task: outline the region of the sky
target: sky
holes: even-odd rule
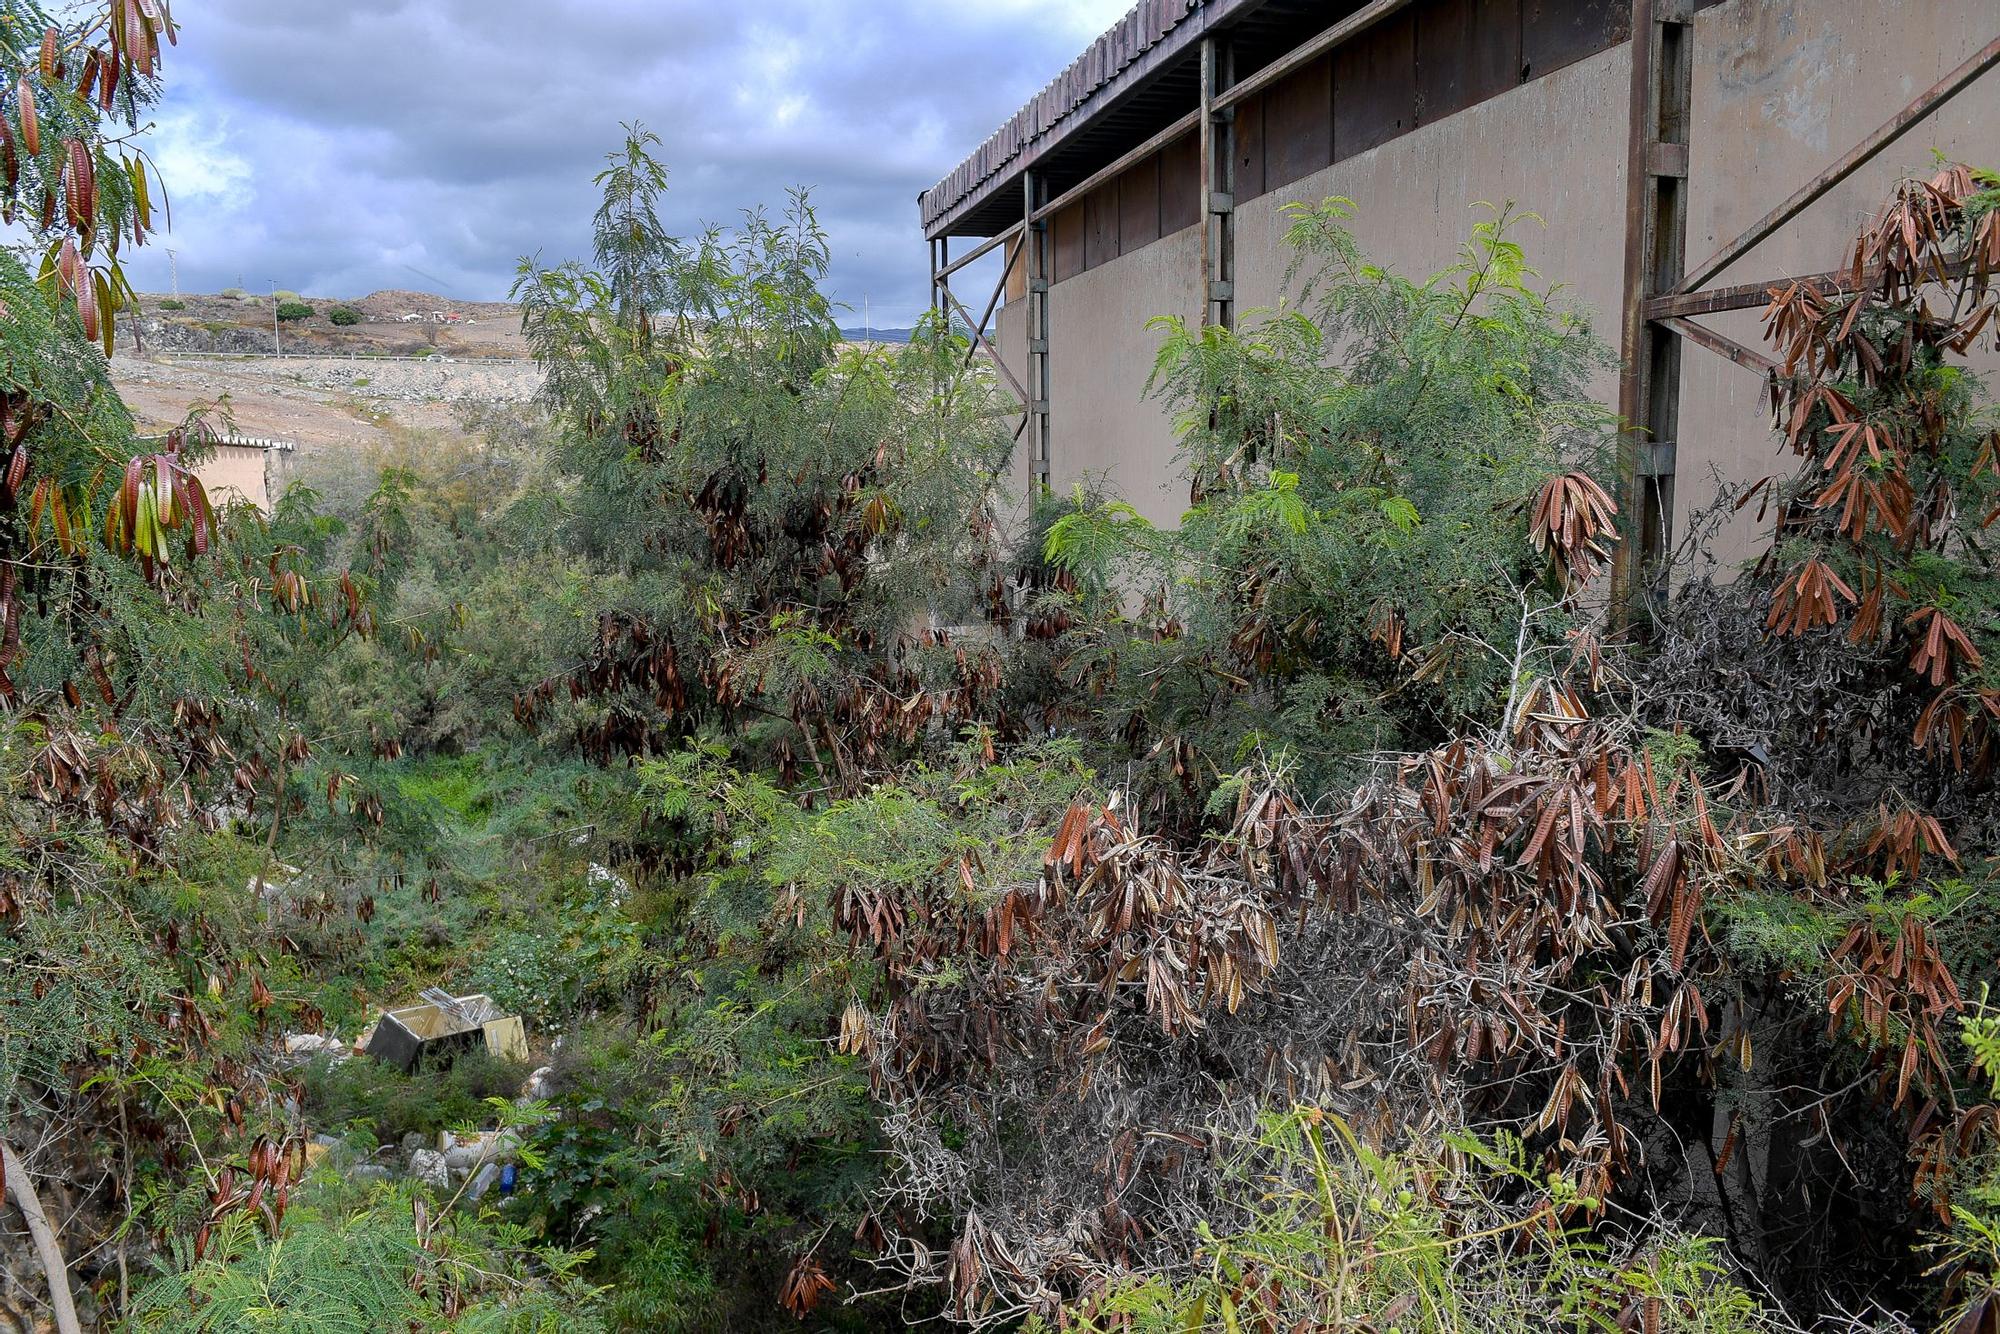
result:
[[[928,262],[914,197],[943,176],[1125,11],[1126,0],[242,0],[202,0],[176,6],[181,44],[166,54],[166,88],[149,145],[171,195],[173,232],[130,257],[127,268],[140,291],[168,291],[171,247],[183,291],[287,289],[322,297],[357,297],[382,288],[424,289],[461,301],[504,299],[523,255],[550,263],[587,256],[594,175],[633,119],[659,134],[670,173],[666,221],[678,235],[733,221],[746,206],[782,207],[788,187],[808,186],[832,246],[831,294],[853,309],[842,324],[910,325],[927,299]]]

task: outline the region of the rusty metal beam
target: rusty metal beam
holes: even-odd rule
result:
[[[1038,173],[1030,169],[1022,172],[1023,200],[1022,245],[1026,267],[1025,329],[1029,391],[1024,395],[1024,422],[1030,451],[1031,471],[1037,484],[1047,488],[1052,478],[1052,458],[1050,396],[1052,378],[1049,365],[1050,318],[1049,305],[1052,276],[1050,222],[1036,217],[1042,185]]]
[[[1944,78],[1913,100],[1855,147],[1691,272],[1672,289],[1675,293],[1692,291],[1716,276],[1874,158],[1915,125],[2000,62],[2000,36],[1994,39]]]
[[[1035,215],[1037,220],[1045,218],[1103,184],[1199,127],[1201,112],[1197,109],[1189,112],[1150,138],[1083,180],[1060,193],[1038,208]]]
[[[1694,343],[1738,365],[1766,376],[1774,375],[1779,369],[1777,363],[1751,348],[1713,330],[1681,317],[1668,317],[1658,321],[1684,340]]]
[[[965,320],[976,345],[986,352],[1022,402],[1025,408],[1032,409],[1032,403],[1027,390],[1000,357],[998,351],[987,338],[982,325],[975,326],[969,313],[947,287],[943,292],[944,298],[961,319]]]
[[[1685,257],[1687,182],[1683,173],[1692,112],[1692,8],[1687,0],[1632,0],[1631,77],[1628,110],[1627,190],[1618,409],[1625,433],[1620,452],[1620,500],[1633,526],[1632,538],[1619,544],[1613,567],[1613,615],[1630,621],[1664,577],[1664,559],[1670,545],[1680,388],[1680,336],[1648,317],[1648,299],[1679,281]]]
[[[1233,51],[1227,39],[1204,38],[1200,55],[1200,221],[1203,243],[1201,272],[1202,324],[1232,328],[1235,315],[1234,282],[1234,112],[1217,102],[1233,81]]]
[[[1753,308],[1767,304],[1775,293],[1797,281],[1826,293],[1844,289],[1844,279],[1850,275],[1845,271],[1774,279],[1691,293],[1675,293],[1647,299],[1642,303],[1646,318],[1656,321]]]
[[[1796,283],[1830,296],[1871,289],[1881,278],[1882,268],[1873,264],[1863,271],[1860,287],[1854,285],[1852,268],[1803,275],[1783,276],[1750,283],[1686,293],[1671,293],[1647,299],[1643,304],[1646,318],[1656,321],[1754,308],[1768,304],[1775,296]],[[1949,280],[1961,277],[1970,268],[1970,260],[1962,259],[1943,266],[1942,277]]]
[[[975,330],[980,342],[985,342],[983,335],[1004,293],[1006,284],[1022,255],[1022,247],[1017,246],[1007,254],[1005,264]],[[969,347],[965,363],[969,366],[973,353],[973,348]],[[947,283],[946,290],[950,291]]]
[[[1643,304],[1646,318],[1656,321],[1754,308],[1768,304],[1775,294],[1795,283],[1806,285],[1826,294],[1849,290],[1850,270],[1841,270],[1817,274],[1778,278],[1691,293],[1675,293],[1647,299]]]
[[[1020,232],[1022,224],[1016,223],[993,237],[986,240],[965,255],[941,267],[938,271],[939,278],[947,278],[984,256],[997,246],[1002,244]]]
[[[1628,106],[1627,194],[1625,211],[1618,408],[1621,426],[1628,432],[1619,448],[1619,501],[1628,514],[1637,514],[1640,485],[1641,420],[1644,416],[1641,356],[1647,325],[1645,311],[1647,188],[1644,166],[1649,147],[1654,33],[1651,0],[1632,0],[1631,70]],[[1622,541],[1613,553],[1612,588],[1613,613],[1622,617],[1633,602],[1639,563],[1635,542]]]
[[[1211,228],[1212,216],[1208,205],[1215,188],[1216,149],[1214,141],[1213,96],[1215,84],[1215,43],[1213,37],[1203,36],[1199,53],[1199,105],[1197,109],[1199,131],[1198,184],[1200,203],[1199,221],[1202,243],[1199,271],[1202,311],[1200,323],[1205,327],[1211,323],[1213,286],[1215,279],[1215,249]]]

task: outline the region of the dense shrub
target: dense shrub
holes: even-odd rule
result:
[[[1777,1334],[1792,1327],[1729,1274],[1726,1251],[1713,1239],[1686,1237],[1668,1226],[1608,1246],[1566,1225],[1584,1203],[1561,1178],[1544,1178],[1517,1139],[1488,1143],[1459,1133],[1447,1144],[1388,1155],[1371,1150],[1344,1122],[1306,1107],[1267,1115],[1255,1131],[1225,1142],[1226,1177],[1250,1213],[1242,1228],[1203,1230],[1197,1261],[1181,1271],[1152,1272],[1109,1284],[1059,1324],[1031,1318],[1028,1334],[1231,1334],[1251,1330],[1333,1334],[1354,1330],[1402,1330],[1412,1334],[1642,1329],[1706,1334]]]
[[[316,314],[315,308],[308,304],[295,301],[281,301],[277,308],[277,315],[280,320],[289,322],[312,318]]]
[[[281,1232],[267,1232],[257,1214],[235,1214],[213,1229],[199,1255],[180,1248],[175,1269],[138,1293],[130,1329],[177,1334],[249,1334],[253,1331],[505,1331],[595,1334],[603,1330],[598,1293],[575,1277],[582,1258],[543,1244],[502,1216],[463,1205],[447,1209],[448,1229],[434,1226],[436,1207],[413,1182],[369,1190],[324,1171],[293,1195]]]
[[[158,304],[159,309],[167,311],[180,311],[186,309],[184,301],[172,298],[162,299]]]
[[[362,321],[362,314],[355,308],[345,304],[333,306],[328,313],[328,319],[334,326],[347,327],[357,325]]]
[[[444,1069],[421,1069],[410,1076],[364,1055],[337,1062],[322,1058],[307,1065],[302,1072],[307,1118],[317,1129],[336,1134],[364,1131],[380,1143],[393,1144],[412,1131],[430,1137],[447,1128],[490,1120],[489,1098],[514,1099],[520,1092],[529,1068],[480,1050],[465,1053]]]
[[[1173,529],[1155,529],[1117,497],[1098,503],[1081,493],[1046,528],[1034,608],[1057,635],[1058,690],[1022,708],[1103,741],[1110,761],[1141,764],[1157,812],[1182,824],[1201,815],[1209,778],[1240,768],[1254,747],[1288,757],[1310,793],[1347,783],[1381,751],[1417,749],[1497,715],[1521,673],[1547,659],[1577,622],[1528,531],[1536,497],[1552,475],[1577,470],[1577,493],[1599,503],[1579,516],[1582,560],[1600,561],[1612,540],[1609,500],[1587,474],[1605,471],[1613,420],[1582,388],[1608,354],[1580,314],[1566,307],[1528,266],[1512,232],[1524,220],[1504,209],[1474,227],[1456,265],[1419,280],[1367,263],[1347,229],[1348,203],[1288,207],[1294,263],[1285,305],[1232,330],[1166,318],[1153,383],[1175,413],[1192,503]]]
[[[325,605],[394,630],[325,651],[282,634],[292,566],[246,547],[236,613],[270,599],[237,730],[278,719],[297,743],[246,751],[254,839],[169,849],[175,880],[105,880],[137,907],[233,939],[241,886],[276,854],[303,866],[263,950],[151,973],[152,935],[70,959],[64,905],[42,906],[18,1005],[54,1009],[39,980],[88,968],[158,994],[103,1007],[108,1052],[147,1003],[185,1028],[179,993],[240,1053],[273,1031],[326,1029],[431,981],[487,990],[561,1038],[521,1193],[428,1236],[503,1243],[459,1276],[578,1274],[519,1238],[583,1247],[618,1329],[889,1329],[913,1319],[1143,1332],[1617,1329],[1739,1334],[1893,1309],[1983,1332],[1998,1318],[2000,1020],[1977,1001],[1993,973],[2000,641],[1990,557],[2000,425],[1955,359],[1993,327],[1987,280],[1920,314],[1912,284],[2000,241],[1989,181],[1947,176],[1902,196],[1900,236],[1943,227],[1854,310],[1802,293],[1773,304],[1795,377],[1778,388],[1799,460],[1762,574],[1679,587],[1643,649],[1605,638],[1587,587],[1616,540],[1600,455],[1614,424],[1578,390],[1602,354],[1493,221],[1444,273],[1410,280],[1361,261],[1335,201],[1291,213],[1304,281],[1285,308],[1231,330],[1167,323],[1155,384],[1180,417],[1192,508],[1167,532],[1105,494],[1046,497],[1005,568],[991,519],[1006,442],[989,372],[936,320],[894,351],[840,349],[820,285],[830,249],[807,207],[683,244],[659,230],[663,174],[638,134],[605,177],[594,266],[526,267],[520,293],[549,392],[462,457],[416,446],[270,521]],[[453,1272],[405,1243],[427,1226],[404,1187],[278,1194],[270,1244],[251,1208],[197,1234],[215,1204],[183,1160],[149,1174],[174,1272],[141,1310],[240,1328],[269,1291],[325,1324],[438,1328]],[[364,1059],[306,1069],[304,1127],[389,1140],[487,1118],[524,1072],[478,1053],[412,1078]],[[187,1134],[213,1163],[242,1161],[282,1088],[228,1103],[214,1073],[135,1104],[139,1137]]]

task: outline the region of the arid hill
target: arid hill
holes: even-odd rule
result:
[[[226,292],[218,294],[142,294],[138,319],[121,323],[121,341],[135,351],[134,334],[145,350],[232,353],[270,353],[275,344],[287,353],[326,355],[438,355],[456,358],[523,358],[527,349],[519,333],[519,308],[507,303],[458,303],[434,294],[387,289],[353,300],[307,295],[295,298],[313,309],[309,317],[275,322],[271,294]],[[343,306],[360,314],[357,323],[337,325],[331,315]]]

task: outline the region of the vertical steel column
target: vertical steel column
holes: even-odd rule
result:
[[[1202,324],[1233,328],[1235,312],[1233,285],[1235,265],[1234,210],[1235,106],[1216,107],[1216,99],[1233,85],[1233,48],[1227,40],[1205,35],[1200,46],[1200,179],[1203,238],[1202,279],[1203,305]]]
[[[947,312],[946,327],[949,328],[948,312],[953,300],[950,290],[950,269],[949,236],[940,236],[937,241],[937,252],[935,261],[937,272],[936,282],[938,303],[941,309]]]
[[[1631,89],[1619,411],[1629,433],[1621,453],[1622,502],[1631,527],[1614,569],[1614,598],[1620,615],[1644,617],[1645,603],[1665,593],[1666,560],[1671,548],[1676,446],[1681,380],[1681,338],[1645,316],[1646,301],[1677,286],[1685,268],[1689,124],[1692,82],[1692,0],[1633,0]]]
[[[1035,217],[1046,188],[1033,170],[1024,173],[1024,222],[1021,244],[1024,248],[1026,283],[1027,401],[1024,405],[1030,454],[1035,482],[1044,489],[1050,484],[1052,473],[1050,425],[1049,311],[1051,248],[1049,231],[1052,219]]]

